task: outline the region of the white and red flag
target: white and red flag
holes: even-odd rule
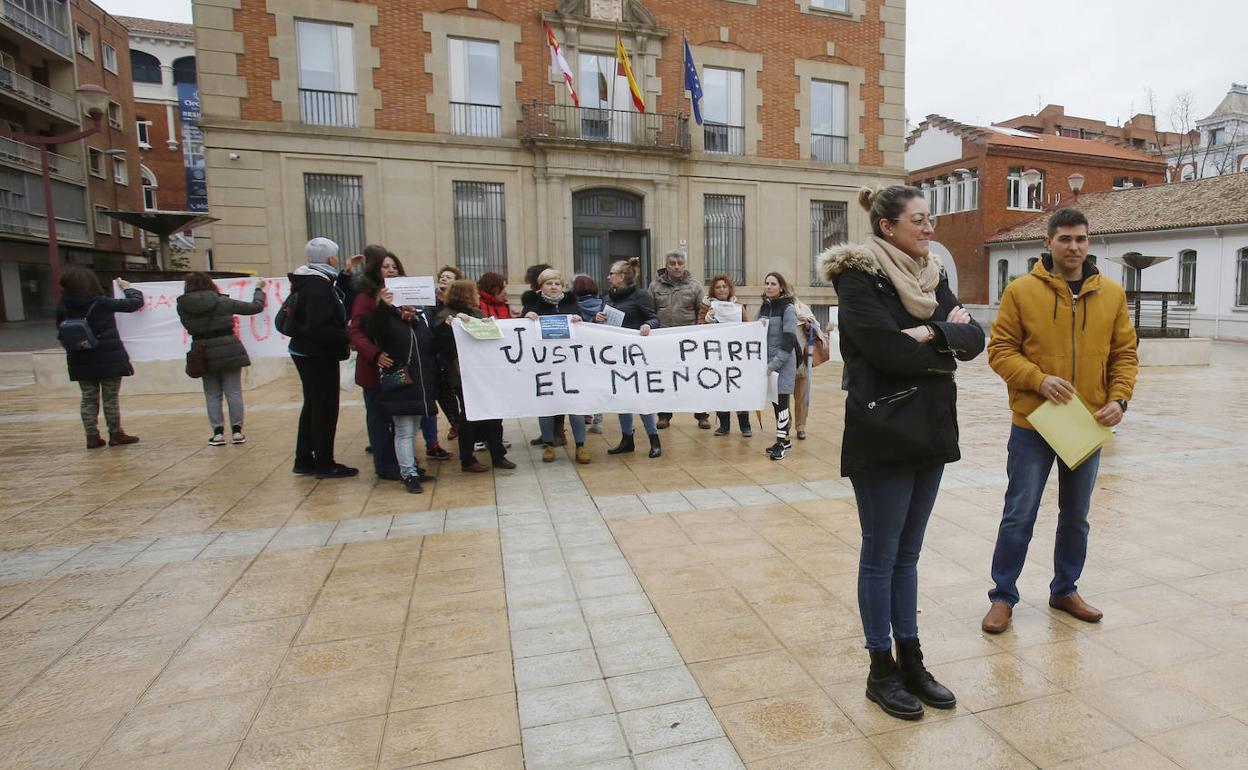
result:
[[[568,90],[574,105],[579,107],[579,100],[573,84],[573,77],[571,68],[561,52],[559,43],[556,38],[553,30],[548,22],[543,19],[543,25],[545,29],[551,54],[551,64],[552,72],[557,70],[562,72]]]

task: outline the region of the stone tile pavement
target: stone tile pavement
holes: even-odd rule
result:
[[[858,526],[850,486],[837,475],[841,402],[835,364],[819,369],[808,438],[781,464],[765,459],[766,435],[714,437],[681,415],[664,435],[664,458],[605,456],[619,430],[590,438],[592,465],[542,464],[526,443],[535,421],[507,423],[518,470],[470,477],[450,464],[420,497],[370,476],[325,483],[289,474],[298,388],[289,377],[248,395],[248,444],[208,448],[200,399],[189,396],[122,397],[125,424],[143,443],[88,453],[81,448],[75,402],[41,398],[31,385],[14,383],[0,408],[0,697],[0,767],[768,768],[879,767],[1243,768],[1248,765],[1248,532],[1240,470],[1248,421],[1248,348],[1217,345],[1212,369],[1146,370],[1127,421],[1102,464],[1084,594],[1107,612],[1095,627],[1057,615],[1045,606],[1054,510],[1042,513],[1013,629],[998,638],[980,634],[991,548],[1001,504],[1007,415],[1002,387],[981,363],[960,376],[963,461],[948,468],[921,562],[921,624],[929,665],[959,695],[959,707],[908,724],[885,717],[861,694],[865,667],[855,597]],[[355,394],[346,394],[338,441],[342,460],[366,466],[361,409]]]

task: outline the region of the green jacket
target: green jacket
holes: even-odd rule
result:
[[[227,371],[249,366],[250,362],[246,349],[234,332],[234,315],[255,315],[265,308],[266,300],[264,290],[257,288],[252,302],[244,302],[232,299],[213,290],[204,290],[181,295],[177,300],[177,311],[182,324],[194,339],[201,339],[206,347],[207,372]]]

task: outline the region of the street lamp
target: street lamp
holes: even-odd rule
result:
[[[38,147],[40,151],[41,166],[49,249],[49,261],[54,299],[60,299],[60,269],[49,155],[49,147],[79,141],[98,132],[110,99],[109,93],[101,86],[89,83],[78,86],[76,92],[84,113],[91,121],[89,126],[73,133],[49,137],[12,132],[10,136],[14,140]]]

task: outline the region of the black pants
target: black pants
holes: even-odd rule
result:
[[[661,412],[657,414],[658,418],[670,421],[673,416],[673,413],[663,413]],[[706,419],[709,417],[709,413],[703,412],[694,414],[695,419],[700,420]]]
[[[503,444],[503,427],[501,419],[497,419],[473,421],[465,419],[461,415],[458,422],[459,430],[458,438],[461,467],[471,465],[475,460],[473,449],[476,442],[485,442],[493,462],[504,459],[505,451]]]
[[[295,457],[295,466],[325,470],[334,466],[334,446],[339,409],[339,363],[335,358],[303,356],[292,356],[301,381],[303,397],[303,405],[299,418]]]
[[[751,428],[749,411],[739,411],[737,414],[739,426],[742,431],[750,430]],[[721,411],[716,413],[718,419],[719,425],[722,430],[728,430],[730,423],[730,413],[726,411]]]

